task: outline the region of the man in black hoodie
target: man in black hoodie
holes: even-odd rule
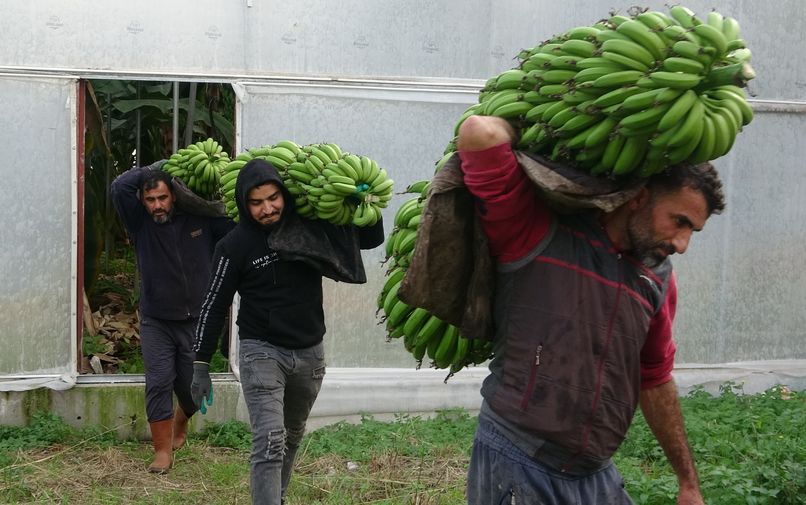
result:
[[[145,371],[146,412],[156,456],[148,470],[155,473],[166,473],[171,466],[173,449],[177,449],[185,443],[188,420],[197,410],[190,393],[194,354],[192,350],[193,336],[209,274],[214,246],[234,225],[222,212],[218,218],[212,213],[207,217],[178,206],[172,176],[160,170],[163,160],[146,167],[130,169],[113,181],[110,189],[112,201],[134,245],[140,273],[140,339]],[[173,392],[178,398],[178,407],[173,410]]]
[[[322,276],[348,283],[366,283],[360,249],[372,249],[384,242],[382,221],[371,227],[338,226],[322,221],[301,218],[294,210],[294,200],[274,167],[263,159],[249,161],[242,169],[236,183],[236,201],[241,222],[216,246],[212,273],[196,332],[192,396],[198,406],[211,400],[212,388],[208,370],[208,364],[235,292],[241,296],[238,317],[240,379],[252,426],[251,491],[253,504],[280,504],[289,482],[297,449],[305,430],[306,421],[320,389],[325,370],[323,347],[324,325]]]

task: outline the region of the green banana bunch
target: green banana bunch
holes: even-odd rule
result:
[[[412,353],[419,367],[427,357],[436,369],[449,369],[448,378],[466,366],[483,363],[492,356],[492,343],[466,339],[460,335],[458,328],[441,320],[423,308],[411,306],[400,300],[397,293],[413,254],[422,212],[432,184],[429,180],[420,180],[409,184],[404,193],[418,195],[400,205],[395,215],[393,228],[385,244],[388,269],[386,279],[377,300],[378,311],[382,313],[387,332],[387,340],[402,338],[405,349]],[[438,165],[437,172],[447,159],[447,155]]]
[[[219,192],[220,180],[224,168],[230,160],[227,153],[223,151],[223,147],[212,138],[193,143],[171,155],[160,169],[181,180],[196,194],[206,199],[211,200],[216,198]]]
[[[250,149],[240,154],[223,169],[221,180],[223,197],[228,215],[234,219],[238,220],[238,210],[235,201],[235,184],[239,171],[249,160],[257,158],[266,160],[276,168],[289,192],[294,198],[296,212],[304,218],[325,220],[340,225],[370,226],[381,220],[381,210],[387,206],[393,195],[393,180],[389,178],[387,172],[372,159],[344,152],[337,144],[331,143],[310,144],[301,146],[291,141],[284,140],[275,144]]]
[[[479,94],[479,101],[464,112],[454,125],[454,138],[445,150],[446,158],[455,150],[455,138],[462,123],[473,114],[501,117],[509,121],[519,132],[518,149],[547,156],[551,159],[584,169],[595,175],[615,177],[647,177],[676,163],[713,160],[727,153],[741,130],[753,119],[753,113],[742,88],[755,75],[748,62],[751,54],[740,34],[739,23],[734,19],[712,10],[701,20],[690,9],[676,4],[667,13],[645,10],[632,16],[615,14],[591,26],[573,28],[518,54],[519,65],[489,79]]]

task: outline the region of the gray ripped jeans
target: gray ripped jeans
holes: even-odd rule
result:
[[[239,352],[241,385],[249,413],[252,433],[251,469],[250,480],[252,501],[254,505],[280,505],[289,483],[297,450],[304,434],[307,419],[320,389],[325,372],[324,351],[322,343],[306,349],[291,349],[275,346],[267,342],[249,339],[241,339]]]

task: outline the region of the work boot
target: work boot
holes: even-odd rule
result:
[[[176,408],[173,420],[173,439],[172,446],[173,450],[178,450],[185,444],[189,419],[185,413],[181,406]]]
[[[155,457],[153,462],[148,468],[149,472],[160,474],[166,474],[171,467],[172,463],[172,450],[171,450],[173,434],[173,419],[166,419],[161,421],[149,423],[152,438],[152,442],[155,452]]]

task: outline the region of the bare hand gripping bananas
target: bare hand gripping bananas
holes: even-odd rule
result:
[[[701,20],[689,9],[676,4],[667,13],[645,10],[632,16],[614,15],[589,27],[576,27],[518,54],[520,65],[489,79],[479,95],[479,103],[469,107],[456,123],[454,133],[469,115],[478,114],[505,117],[520,133],[518,149],[545,155],[554,160],[613,177],[646,177],[673,164],[686,161],[708,161],[726,154],[742,128],[752,120],[753,114],[742,88],[755,75],[748,63],[751,54],[740,34],[738,21],[712,10]],[[670,144],[669,130],[674,127],[682,129]],[[455,150],[451,142],[445,152]]]

